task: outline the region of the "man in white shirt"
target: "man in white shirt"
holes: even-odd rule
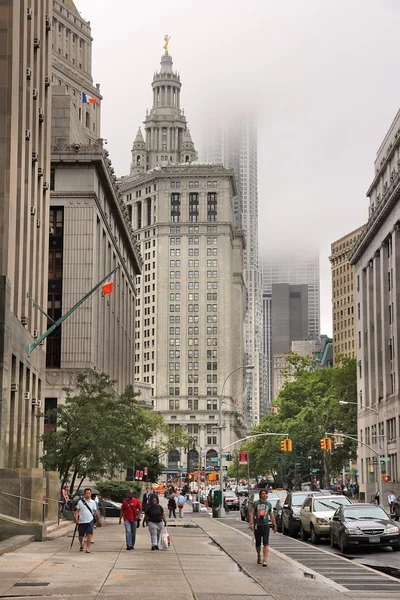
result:
[[[394,509],[394,503],[396,499],[396,496],[394,495],[392,490],[390,490],[387,499],[390,511],[390,513],[393,513]]]
[[[78,527],[78,531],[80,546],[80,551],[84,551],[84,537],[86,534],[86,553],[90,553],[90,548],[92,541],[94,522],[94,515],[101,523],[101,517],[96,506],[96,502],[91,499],[91,488],[86,488],[84,491],[84,497],[79,500],[75,512],[75,523],[79,523]]]

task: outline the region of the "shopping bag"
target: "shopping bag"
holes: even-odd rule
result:
[[[164,526],[161,532],[159,543],[161,551],[162,550],[168,550],[169,546],[168,541],[168,533],[166,528]]]

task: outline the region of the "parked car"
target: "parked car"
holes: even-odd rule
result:
[[[280,497],[277,501],[274,508],[273,508],[277,530],[280,534],[282,531],[282,512],[285,498]]]
[[[248,488],[247,486],[239,485],[235,487],[235,492],[238,497],[247,496],[248,496]]]
[[[250,514],[253,505],[255,500],[259,499],[259,492],[256,490],[247,497],[242,500],[240,507],[240,512],[241,520],[249,522]],[[268,500],[271,504],[273,509],[275,508],[276,504],[280,498],[279,496],[273,493],[268,494]]]
[[[330,525],[330,541],[332,547],[338,545],[341,552],[345,554],[364,546],[375,547],[391,546],[394,551],[400,551],[400,533],[399,528],[396,524],[381,507],[375,504],[367,504],[355,503],[355,504],[343,506],[337,509],[332,518]]]
[[[98,496],[99,507],[99,511],[102,517],[119,517],[122,503],[113,501],[109,499],[103,499],[102,497]],[[74,511],[78,502],[80,499],[80,497],[76,495],[70,501],[70,510]]]
[[[310,536],[312,544],[317,544],[321,537],[330,537],[330,522],[335,512],[339,506],[351,504],[351,501],[346,497],[342,495],[332,495],[324,495],[321,497],[318,495],[309,496],[304,502],[300,510],[300,531],[301,539],[305,542]]]
[[[319,491],[307,492],[302,491],[294,492],[288,492],[283,505],[282,514],[282,533],[285,535],[289,535],[292,537],[296,537],[300,531],[300,510],[307,497],[314,495],[325,495],[324,492]]]
[[[238,497],[233,490],[227,490],[223,493],[224,497],[224,501],[226,506],[229,510],[239,510],[239,499]]]

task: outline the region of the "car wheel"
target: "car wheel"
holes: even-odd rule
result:
[[[244,515],[242,513],[241,515],[241,519],[242,521],[246,521],[246,519]]]
[[[303,526],[301,523],[300,530],[300,535],[303,542],[307,541],[309,536],[308,535],[308,534],[303,527]]]
[[[346,554],[349,552],[347,543],[346,542],[343,535],[339,535],[339,548],[342,554]]]
[[[395,521],[399,521],[399,516],[396,511],[394,518]]]
[[[333,549],[336,545],[332,531],[330,533],[330,544]]]
[[[400,551],[400,543],[396,543],[398,544],[395,544],[391,546],[393,551],[398,552],[396,551]]]
[[[310,535],[311,543],[314,544],[318,544],[320,540],[319,536],[317,535],[313,526],[312,524],[310,527]]]

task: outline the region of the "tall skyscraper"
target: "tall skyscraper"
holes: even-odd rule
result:
[[[354,267],[350,265],[349,258],[351,252],[357,240],[363,231],[363,226],[347,234],[338,240],[332,243],[330,260],[331,264],[332,282],[332,312],[333,334],[333,347],[334,359],[339,355],[347,357],[352,357],[356,356],[356,325],[355,321],[356,307],[356,303],[354,285]]]
[[[308,319],[309,333],[319,337],[320,333],[320,284],[319,261],[318,253],[313,256],[302,257],[297,255],[290,255],[274,258],[262,257],[260,261],[262,273],[262,284],[264,293],[270,294],[272,289],[272,284],[283,283],[288,283],[292,285],[301,285],[306,284],[308,288]]]
[[[252,363],[255,367],[251,377],[251,383],[247,389],[247,401],[246,408],[248,425],[253,426],[258,424],[265,411],[262,405],[265,401],[263,391],[264,386],[263,353],[263,313],[261,275],[259,267],[258,248],[258,186],[257,163],[257,130],[255,116],[249,113],[236,114],[215,119],[207,129],[212,134],[206,141],[204,155],[205,160],[210,163],[221,164],[234,171],[237,185],[237,194],[234,199],[234,208],[235,224],[243,230],[246,242],[244,253],[244,274],[247,301],[245,325],[245,346],[248,365]]]
[[[27,298],[27,292],[42,306],[47,305],[47,266],[48,258],[51,107],[50,103],[52,0],[30,3],[19,0],[4,0],[1,4],[2,26],[0,30],[0,170],[2,181],[0,193],[0,439],[0,468],[39,468],[41,427],[40,408],[32,400],[41,397],[45,366],[45,349],[41,346],[28,358],[28,346],[46,327],[46,319]]]
[[[192,436],[195,447],[186,455],[181,447],[170,452],[166,462],[168,474],[176,476],[178,466],[197,467],[200,453],[204,456],[203,465],[211,470],[220,445],[217,425],[225,425],[222,435],[222,447],[242,436],[244,427],[243,412],[245,354],[243,344],[244,293],[243,284],[243,235],[233,224],[232,200],[236,193],[234,174],[223,167],[194,162],[195,150],[180,103],[181,80],[173,69],[172,59],[167,50],[161,59],[161,69],[153,78],[152,107],[145,118],[145,135],[138,131],[133,145],[130,174],[120,180],[120,185],[144,259],[142,275],[137,278],[138,299],[135,314],[135,377],[152,386],[155,409],[163,413],[170,428],[184,426]],[[223,423],[219,423],[219,402],[223,403]]]
[[[265,404],[269,407],[274,395],[274,354],[279,355],[281,364],[282,352],[290,352],[290,347],[286,351],[281,348],[274,350],[273,331],[273,318],[267,318],[274,312],[272,293],[274,284],[288,284],[294,286],[307,287],[307,305],[308,329],[307,336],[318,338],[320,334],[320,293],[319,270],[319,260],[318,255],[306,257],[284,255],[277,258],[262,257],[260,261],[262,273],[262,277],[264,318],[263,322],[265,378],[264,388]],[[292,337],[289,343],[296,340]],[[303,337],[306,332],[303,327]]]

